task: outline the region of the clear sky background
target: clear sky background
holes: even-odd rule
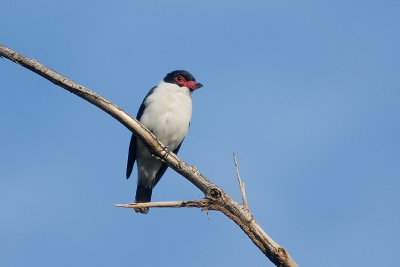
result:
[[[89,87],[135,116],[143,98],[170,70],[185,69],[190,70],[205,87],[193,93],[193,118],[189,133],[179,155],[240,201],[240,197],[231,153],[236,151],[242,177],[246,184],[249,205],[260,225],[279,243],[284,246],[300,266],[396,266],[400,249],[400,1],[293,1],[271,0],[247,1],[160,1],[61,1],[39,0],[33,1],[3,0],[0,18],[0,42],[21,52]],[[217,212],[204,213],[197,209],[153,209],[145,216],[111,205],[133,201],[137,174],[127,181],[124,176],[130,132],[102,111],[25,69],[5,59],[0,59],[0,266],[273,266],[235,224]],[[202,198],[202,193],[183,178],[169,169],[154,191],[154,201]]]

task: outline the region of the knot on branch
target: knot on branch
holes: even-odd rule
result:
[[[282,247],[279,247],[276,252],[277,252],[278,256],[280,256],[280,257],[285,259],[287,258],[287,254],[286,250]]]
[[[214,200],[222,198],[221,197],[221,191],[217,188],[213,188],[209,189],[209,190],[207,194],[207,197]]]

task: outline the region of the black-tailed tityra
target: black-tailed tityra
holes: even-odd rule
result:
[[[136,118],[145,126],[171,151],[177,153],[188,131],[192,113],[192,104],[191,95],[193,91],[202,87],[201,83],[196,82],[194,76],[188,72],[183,70],[177,70],[167,74],[163,80],[156,86],[151,89],[144,99],[140,107]],[[135,201],[139,203],[151,201],[152,190],[161,178],[169,166],[151,155],[142,142],[132,133],[129,149],[126,174],[127,179],[130,177],[135,161],[137,162],[138,176],[137,187]],[[146,214],[149,208],[139,208],[134,211]]]

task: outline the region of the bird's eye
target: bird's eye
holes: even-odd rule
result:
[[[177,82],[178,81],[182,81],[184,78],[180,75],[176,77]]]

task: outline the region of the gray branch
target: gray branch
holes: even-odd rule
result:
[[[253,216],[247,208],[237,202],[231,197],[221,188],[212,182],[200,172],[196,167],[189,164],[179,158],[176,154],[169,152],[166,148],[149,130],[120,108],[98,94],[43,65],[37,61],[27,57],[12,49],[0,44],[0,57],[4,57],[34,72],[48,80],[91,103],[104,111],[116,119],[138,137],[147,146],[148,150],[156,156],[164,160],[170,167],[183,176],[205,194],[205,198],[200,202],[186,202],[186,204],[196,203],[199,205],[186,205],[182,204],[182,207],[188,206],[197,207],[208,210],[214,210],[222,212],[236,223],[269,260],[277,266],[298,266],[286,250],[265,233],[262,228],[258,225]]]

